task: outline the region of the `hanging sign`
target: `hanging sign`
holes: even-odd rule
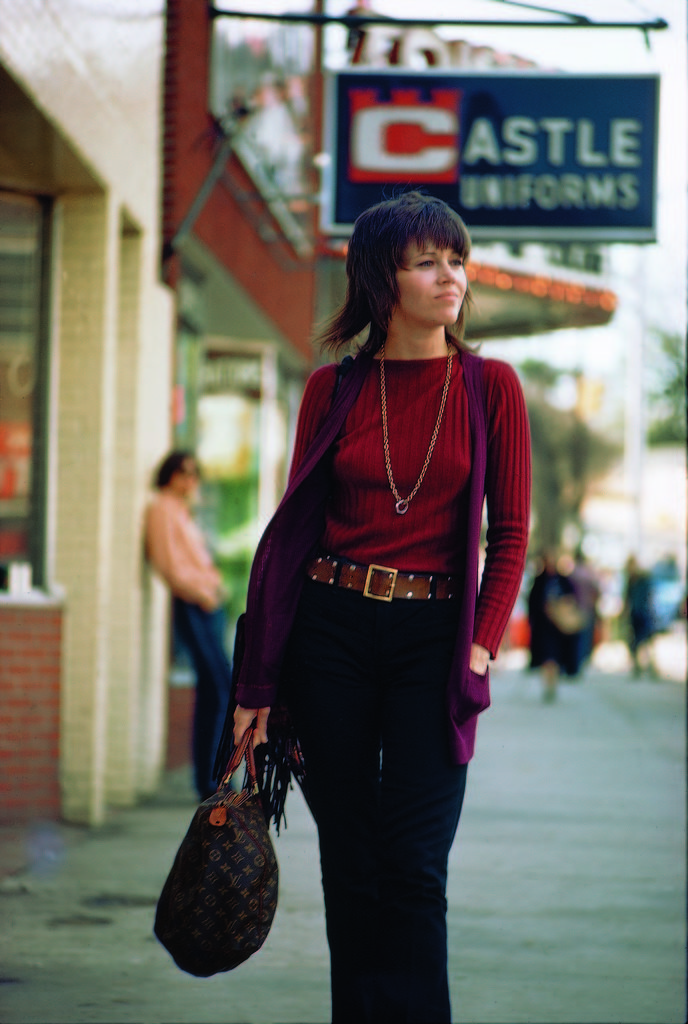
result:
[[[655,216],[658,77],[649,75],[586,75],[523,73],[480,74],[349,71],[330,76],[328,87],[328,150],[334,159],[323,219],[325,233],[349,233],[357,214],[372,204],[416,187],[445,200],[461,214],[475,240],[650,242],[655,240]]]

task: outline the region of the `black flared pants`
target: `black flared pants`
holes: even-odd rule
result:
[[[455,640],[458,608],[454,601],[374,601],[356,593],[309,581],[301,598],[288,658],[287,695],[304,752],[310,800],[319,835],[324,898],[331,959],[332,1015],[333,1024],[404,1024],[436,1024],[451,1021],[447,965],[446,890],[448,856],[459,821],[468,767],[450,762],[445,687]]]

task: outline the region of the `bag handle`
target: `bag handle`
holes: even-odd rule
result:
[[[239,744],[233,751],[220,785],[227,785],[245,758],[250,790],[253,794],[258,791],[257,777],[253,741],[255,726],[251,725],[245,732]]]

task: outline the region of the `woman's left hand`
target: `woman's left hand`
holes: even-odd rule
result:
[[[238,747],[245,732],[255,722],[255,731],[253,741],[253,747],[257,746],[268,741],[267,728],[270,706],[258,709],[247,708],[237,705],[234,714],[234,727],[233,734],[234,742]]]
[[[479,675],[485,675],[487,671],[490,658],[490,651],[480,645],[473,643],[471,647],[470,662],[470,670]]]

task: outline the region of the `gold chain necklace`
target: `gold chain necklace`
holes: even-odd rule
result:
[[[383,343],[380,352],[380,378],[383,442],[385,465],[390,488],[396,501],[395,509],[398,515],[404,515],[408,510],[409,504],[420,488],[430,463],[439,432],[445,408],[451,378],[453,357],[453,347],[448,345],[447,370],[441,398],[439,411],[426,456],[418,480],[407,498],[402,498],[396,486],[393,476],[390,456],[387,409],[385,369],[385,348]]]

